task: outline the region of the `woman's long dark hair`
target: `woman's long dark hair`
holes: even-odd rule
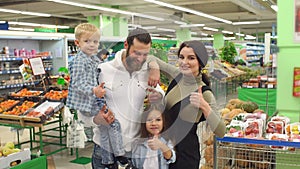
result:
[[[195,53],[195,54],[197,57],[197,59],[199,63],[199,65],[201,65],[202,62],[201,62],[199,58],[201,57],[197,55],[200,55],[196,53],[193,47],[188,44],[188,43],[192,41],[185,41],[187,42],[183,42],[180,46],[178,51],[178,55],[177,53],[178,57],[179,57],[181,50],[185,47],[189,47],[193,49]],[[202,73],[202,80],[207,86],[210,86],[210,82],[209,78],[207,74],[203,73],[202,72],[202,67],[203,66],[199,66],[199,73]],[[205,46],[203,49],[203,47],[204,45],[201,42],[201,45],[203,45],[203,46],[200,46],[199,47],[199,48],[202,47],[203,50],[205,50],[206,50]],[[204,54],[206,53],[207,56],[207,52],[205,51]]]

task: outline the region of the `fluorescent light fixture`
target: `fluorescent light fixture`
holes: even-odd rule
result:
[[[180,27],[202,27],[206,25],[204,24],[188,24],[184,25],[180,25]]]
[[[223,30],[222,33],[229,34],[233,34],[233,32],[229,31],[227,31]]]
[[[184,25],[188,24],[186,22],[178,21],[174,21],[175,24]]]
[[[191,35],[197,35],[199,33],[195,32],[191,32]]]
[[[134,24],[128,24],[128,26],[135,27],[142,27],[142,25]]]
[[[241,25],[254,24],[260,24],[260,21],[246,21],[244,22],[233,22],[232,25]]]
[[[252,40],[257,38],[251,35],[246,35],[245,39]]]
[[[207,36],[209,35],[205,33],[201,33],[202,36]]]
[[[165,31],[170,32],[176,32],[176,30],[172,29],[161,28],[157,28],[157,30]]]
[[[143,27],[140,27],[147,30],[152,29],[156,29],[156,26],[147,26]]]
[[[276,5],[271,5],[271,8],[276,12],[278,12],[278,6]]]
[[[22,12],[18,10],[14,10],[1,8],[0,9],[1,12],[12,13],[20,14]]]
[[[22,22],[8,22],[9,25],[18,25],[27,26],[36,27],[40,27],[55,28],[67,29],[70,27],[68,26],[55,25],[43,24],[34,23]]]
[[[203,29],[217,32],[219,30],[214,28],[209,27],[203,27]]]
[[[0,8],[0,11],[3,12],[12,13],[19,14],[28,15],[37,16],[46,17],[50,17],[51,15],[52,14],[41,13],[35,12],[23,11],[15,10]]]
[[[34,29],[24,28],[20,28],[10,27],[7,29],[17,31],[21,31],[34,32]]]
[[[2,24],[6,23],[6,21],[0,21],[0,24]]]
[[[51,15],[52,14],[41,13],[33,12],[21,11],[21,14],[26,15],[40,16],[43,17],[50,17]]]
[[[145,1],[156,4],[162,6],[174,9],[181,11],[188,12],[188,13],[192,13],[192,14],[204,17],[218,21],[223,22],[229,24],[233,23],[231,21],[220,18],[210,15],[206,14],[202,12],[197,11],[190,9],[174,5],[170,4],[155,0],[143,0]]]
[[[160,34],[150,34],[150,36],[160,36]]]
[[[214,40],[214,38],[200,38],[200,40]]]
[[[85,4],[73,2],[61,0],[47,0],[49,1],[64,4],[73,6],[82,7],[90,9],[94,9],[97,10],[110,12],[122,14],[128,15],[132,16],[132,15],[149,19],[160,21],[164,21],[164,19],[162,18],[157,17],[143,14],[139,13],[132,12],[120,10],[119,9],[109,8],[98,6]]]
[[[246,36],[243,34],[239,33],[235,33],[236,35],[241,36]]]
[[[233,40],[237,38],[234,37],[224,37],[224,40]]]

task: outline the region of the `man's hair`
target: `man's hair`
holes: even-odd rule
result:
[[[94,33],[99,31],[100,33],[100,31],[95,25],[88,23],[83,23],[79,24],[77,27],[76,25],[75,32],[75,38],[78,39],[80,38],[83,33]]]
[[[133,46],[133,42],[135,38],[140,42],[145,43],[143,44],[148,44],[152,42],[151,37],[149,33],[149,32],[144,29],[140,28],[135,28],[137,29],[132,30],[129,34],[126,40],[128,44],[129,49],[132,44]]]

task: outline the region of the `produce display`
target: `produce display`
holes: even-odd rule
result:
[[[8,142],[4,145],[6,146],[0,147],[0,157],[4,156],[8,156],[8,155],[13,153],[20,152],[21,150],[17,148],[15,148],[15,146],[13,142]]]
[[[0,103],[0,113],[4,112],[2,111],[7,111],[8,110],[20,102],[18,100],[14,100],[10,99],[5,101],[4,101]]]
[[[48,120],[57,112],[62,108],[64,104],[63,101],[66,99],[68,92],[67,90],[58,90],[50,89],[46,92],[27,89],[28,88],[24,88],[19,91],[10,93],[9,99],[0,102],[0,119],[9,120],[19,121],[31,122],[43,123]]]
[[[232,137],[251,138],[260,139],[275,140],[279,140],[300,142],[300,122],[294,123],[290,123],[290,119],[288,117],[280,116],[275,116],[269,119],[268,118],[266,113],[259,109],[256,103],[250,101],[246,102],[238,99],[230,99],[225,108],[221,110],[221,115],[227,125],[226,130],[226,136]],[[271,148],[280,149],[284,150],[288,148],[285,147],[271,146]]]
[[[54,91],[56,90],[52,90],[48,91],[47,93],[45,93],[44,97],[51,100],[59,100],[66,99],[68,94],[68,90]]]
[[[34,96],[38,96],[43,92],[41,91],[35,91],[29,90],[26,88],[25,88],[21,89],[21,90],[17,92],[13,92],[10,94],[11,96],[20,97],[27,97]]]

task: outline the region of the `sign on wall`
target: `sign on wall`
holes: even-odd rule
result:
[[[295,0],[295,7],[294,22],[295,27],[294,25],[295,32],[294,30],[295,33],[294,34],[295,42],[300,42],[300,0]]]

